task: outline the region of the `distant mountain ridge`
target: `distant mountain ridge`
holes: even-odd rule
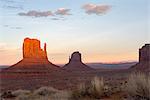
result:
[[[92,68],[98,69],[103,68],[107,68],[118,69],[122,68],[120,69],[125,69],[129,68],[134,65],[138,63],[136,62],[127,62],[113,63],[100,63],[96,62],[98,63],[84,63],[87,65]],[[0,66],[0,69],[4,68],[8,68],[10,66],[2,66],[4,65]],[[58,66],[62,67],[65,65],[63,64],[55,64]]]
[[[87,63],[87,65],[93,68],[98,69],[104,68],[105,69],[127,69],[136,64],[138,62],[122,62],[118,63]]]
[[[7,68],[10,66],[6,65],[8,66],[5,65],[0,65],[0,69]]]

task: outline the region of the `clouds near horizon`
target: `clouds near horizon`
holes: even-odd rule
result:
[[[18,13],[18,15],[23,16],[36,17],[46,17],[50,16],[63,15],[61,16],[68,15],[72,15],[69,13],[70,9],[64,8],[58,8],[55,12],[49,11],[51,10],[47,11],[39,11],[33,10],[26,12],[22,12]]]
[[[10,5],[4,5],[3,8],[12,9],[21,9],[22,11],[23,7],[22,6],[18,6],[12,5],[14,6]]]
[[[50,11],[42,11],[31,10],[31,11],[26,12],[28,13],[20,12],[22,13],[18,13],[18,15],[23,16],[37,17],[44,17],[53,16],[53,13]]]
[[[53,16],[62,15],[60,16],[72,15],[70,12],[71,9],[65,8],[59,8],[55,11],[49,11],[51,10],[47,11],[41,11],[33,10],[26,12],[21,12],[17,14],[21,16],[38,17],[44,17]],[[106,14],[111,8],[111,5],[103,4],[97,4],[87,3],[89,4],[84,4],[82,7],[83,10],[84,8],[85,12],[86,13],[89,15],[93,14],[100,15]]]
[[[60,9],[56,9],[58,10],[54,13],[57,15],[72,15],[69,13],[70,9],[62,8],[58,8]]]
[[[90,15],[90,14],[94,14],[99,15],[106,14],[111,8],[111,6],[110,5],[102,4],[94,4],[91,3],[83,5],[83,7],[82,7],[85,11],[86,13]]]

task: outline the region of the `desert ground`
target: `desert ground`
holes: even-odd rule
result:
[[[100,69],[102,70],[97,70],[78,72],[68,72],[64,70],[63,71],[59,71],[48,73],[5,73],[1,74],[1,93],[4,92],[8,91],[25,90],[34,91],[42,87],[51,87],[60,91],[67,91],[67,94],[72,95],[72,91],[78,90],[79,86],[83,84],[86,86],[90,85],[91,81],[96,77],[99,79],[103,79],[104,84],[109,87],[105,94],[99,97],[90,97],[86,96],[82,98],[77,98],[75,100],[80,100],[87,98],[90,100],[102,100],[100,99],[107,100],[123,100],[127,98],[128,96],[127,90],[128,79],[133,72],[128,70],[104,70]],[[61,96],[57,99],[55,100],[72,100],[75,98],[65,97],[65,98]],[[143,100],[150,100],[148,99],[140,99]],[[54,99],[54,100],[56,99],[54,97],[52,100]],[[48,99],[43,99],[46,100],[50,100]],[[78,94],[76,94],[77,96],[78,97]],[[14,99],[16,99],[15,96]],[[32,99],[35,100],[37,99]]]

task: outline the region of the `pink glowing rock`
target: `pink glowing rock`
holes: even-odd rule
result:
[[[45,50],[41,49],[40,45],[40,41],[36,39],[25,38],[24,40],[23,47],[23,58],[36,58],[47,59],[46,42],[44,45],[44,49]]]

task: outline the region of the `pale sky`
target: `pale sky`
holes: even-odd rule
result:
[[[84,62],[111,62],[138,61],[138,49],[146,43],[150,43],[149,29],[150,25],[149,6],[150,3],[149,0],[0,0],[0,61],[0,65],[10,65],[15,63],[22,59],[22,47],[23,39],[27,37],[40,39],[42,43],[47,42],[47,47],[48,57],[51,62],[55,64],[64,64],[68,62],[69,55],[75,51],[78,51],[82,53],[82,57]]]

